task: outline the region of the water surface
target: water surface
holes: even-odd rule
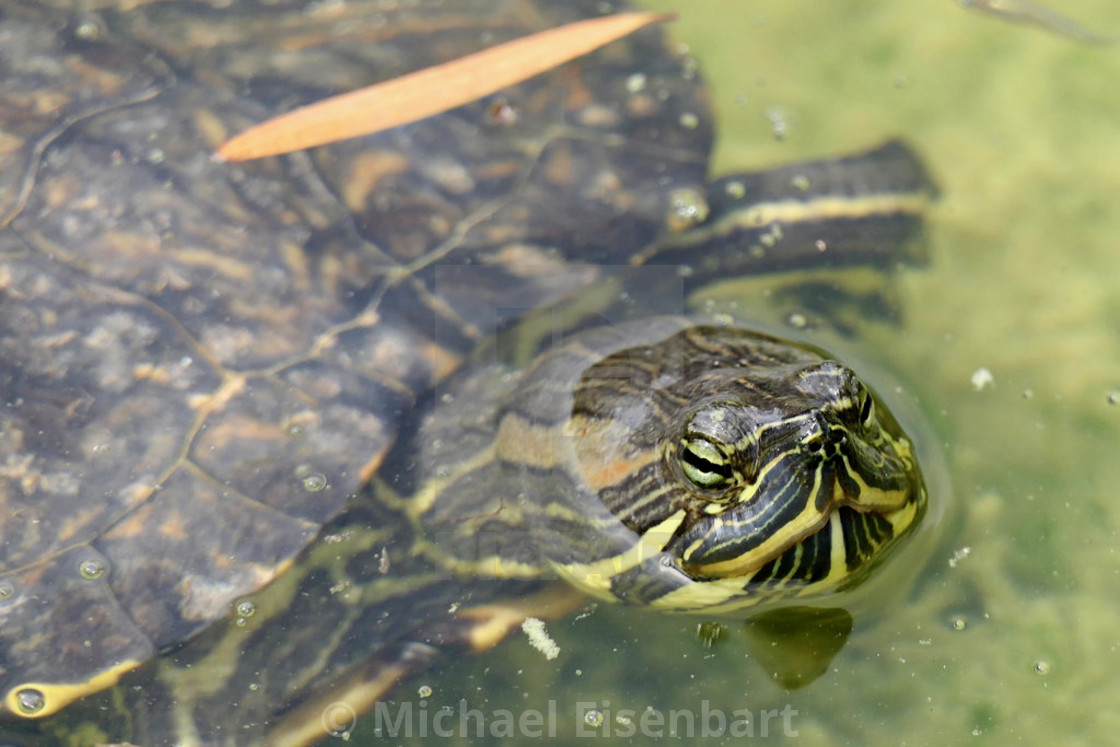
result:
[[[766,721],[770,740],[819,744],[1107,743],[1120,726],[1120,542],[1120,213],[1115,206],[1120,189],[1120,53],[969,12],[951,0],[898,3],[714,0],[696,3],[662,0],[648,4],[681,13],[672,33],[694,53],[711,83],[720,126],[716,173],[856,149],[899,135],[923,152],[943,192],[929,219],[930,267],[906,273],[897,282],[906,317],[901,328],[872,324],[854,344],[860,356],[898,380],[944,453],[950,506],[922,576],[862,621],[828,674],[806,689],[790,694],[772,683],[734,635],[707,649],[695,635],[695,619],[649,619],[601,607],[590,615],[548,625],[563,652],[547,662],[519,636],[499,654],[422,677],[408,687],[435,686],[430,708],[467,700],[482,711],[556,708],[562,741],[577,737],[579,703],[595,703],[615,733],[638,727],[644,711],[748,712],[756,740]],[[1120,33],[1120,12],[1105,0],[1076,0],[1060,10],[1103,35]],[[973,376],[984,368],[991,382],[977,391]],[[790,713],[793,733],[783,736],[782,712]]]

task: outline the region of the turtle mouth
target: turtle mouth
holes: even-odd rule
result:
[[[664,550],[676,558],[682,570],[697,582],[734,578],[751,585],[781,577],[786,585],[811,585],[828,580],[839,586],[843,575],[857,575],[866,567],[877,565],[901,538],[915,528],[924,512],[926,491],[919,468],[908,456],[908,442],[902,439],[900,449],[876,450],[872,465],[851,466],[860,461],[838,452],[833,458],[801,461],[784,471],[778,464],[763,470],[757,485],[747,486],[739,500],[689,522],[683,522]]]

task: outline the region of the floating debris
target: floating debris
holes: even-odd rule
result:
[[[1096,33],[1074,21],[1032,0],[958,0],[959,4],[964,8],[985,13],[1004,20],[1034,26],[1054,34],[1062,36],[1084,43],[1098,45],[1113,45],[1116,39]]]
[[[528,617],[523,622],[521,627],[528,637],[530,644],[537,650],[542,653],[547,660],[553,660],[557,658],[560,652],[559,646],[549,635],[546,630],[544,621],[534,617]]]
[[[978,392],[986,388],[990,388],[994,386],[994,377],[989,369],[982,367],[973,372],[970,380],[973,389]]]
[[[217,152],[218,159],[230,161],[247,160],[286,153],[377,132],[435,115],[514,85],[592,51],[648,25],[674,19],[672,13],[635,12],[619,14],[568,24],[513,40],[466,56],[303,107],[255,126],[227,141]]]
[[[950,568],[956,568],[959,563],[971,555],[971,548],[968,546],[963,546],[955,552],[953,556],[949,559],[948,564]]]

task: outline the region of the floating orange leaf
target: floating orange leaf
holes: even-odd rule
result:
[[[218,150],[218,157],[227,160],[245,160],[280,154],[381,131],[431,116],[506,88],[592,51],[652,23],[672,20],[674,14],[635,12],[614,15],[572,23],[520,38],[447,62],[301,108],[262,123],[230,139]]]

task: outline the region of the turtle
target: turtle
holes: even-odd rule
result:
[[[912,248],[934,185],[920,159],[899,140],[847,156],[709,178],[714,123],[696,63],[653,28],[481,101],[392,131],[248,164],[219,163],[210,154],[233,132],[304,103],[386,79],[543,28],[620,9],[603,0],[325,3],[290,0],[236,3],[8,0],[0,15],[0,392],[0,711],[41,735],[107,688],[128,699],[127,716],[100,723],[95,741],[308,743],[324,736],[321,699],[340,692],[367,706],[443,650],[490,647],[522,619],[569,609],[574,588],[597,599],[700,615],[736,615],[831,594],[861,584],[918,526],[928,499],[910,436],[852,369],[813,345],[689,307],[688,297],[722,279],[862,267],[886,274],[922,258]],[[820,283],[793,284],[810,307],[824,292]]]

